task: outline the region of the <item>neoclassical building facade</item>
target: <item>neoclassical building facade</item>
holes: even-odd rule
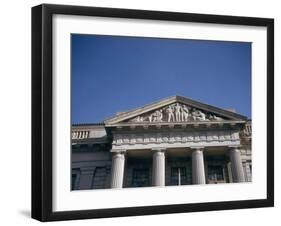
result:
[[[72,171],[71,184],[72,190],[141,187],[223,183],[244,182],[251,182],[252,163],[251,158],[251,120],[240,114],[205,104],[194,100],[179,96],[175,96],[126,112],[121,112],[99,124],[80,124],[72,126],[72,148],[71,163]]]

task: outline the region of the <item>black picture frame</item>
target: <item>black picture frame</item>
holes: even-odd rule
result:
[[[43,221],[71,220],[75,219],[98,218],[130,216],[140,215],[161,214],[202,211],[221,210],[264,207],[270,207],[274,206],[274,19],[230,16],[183,13],[172,12],[150,11],[126,9],[90,7],[43,4],[32,8],[32,218]],[[267,140],[267,198],[263,199],[251,200],[201,203],[189,204],[175,204],[155,206],[85,210],[79,210],[56,212],[52,211],[52,204],[53,200],[52,191],[52,115],[53,108],[52,101],[53,96],[52,93],[53,82],[52,75],[52,19],[54,14],[92,16],[119,18],[157,20],[220,24],[235,25],[260,26],[267,28]]]

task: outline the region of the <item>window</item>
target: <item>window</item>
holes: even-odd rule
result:
[[[220,165],[209,165],[208,168],[208,179],[212,181],[220,181],[224,180],[223,167]]]
[[[106,167],[97,167],[95,170],[93,179],[92,188],[95,189],[100,189],[105,188],[106,176]]]
[[[74,144],[72,144],[72,150],[76,150],[80,147],[78,145]]]
[[[142,187],[149,186],[149,171],[146,167],[145,169],[133,169],[133,173],[132,184],[133,187]]]
[[[75,190],[76,188],[76,183],[77,177],[78,177],[76,173],[72,173],[71,184],[71,190]]]
[[[80,144],[80,149],[87,149],[88,148],[88,144]]]
[[[171,185],[182,185],[187,184],[186,168],[184,167],[172,167],[171,170]]]

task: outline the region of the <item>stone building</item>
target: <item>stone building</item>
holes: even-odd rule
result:
[[[72,190],[156,186],[163,186],[244,182],[251,182],[251,121],[246,117],[231,111],[222,109],[180,96],[175,96],[129,111],[119,113],[99,124],[81,124],[72,126]]]

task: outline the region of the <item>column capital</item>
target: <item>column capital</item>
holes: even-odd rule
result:
[[[127,150],[123,149],[111,149],[110,153],[111,152],[113,154],[125,154]]]
[[[157,152],[161,152],[165,153],[166,149],[167,148],[153,148],[151,149],[154,153]]]
[[[239,149],[243,146],[239,145],[231,145],[227,147],[230,149]]]
[[[191,150],[194,151],[198,150],[203,151],[205,147],[203,146],[193,146],[195,147],[190,147]]]

